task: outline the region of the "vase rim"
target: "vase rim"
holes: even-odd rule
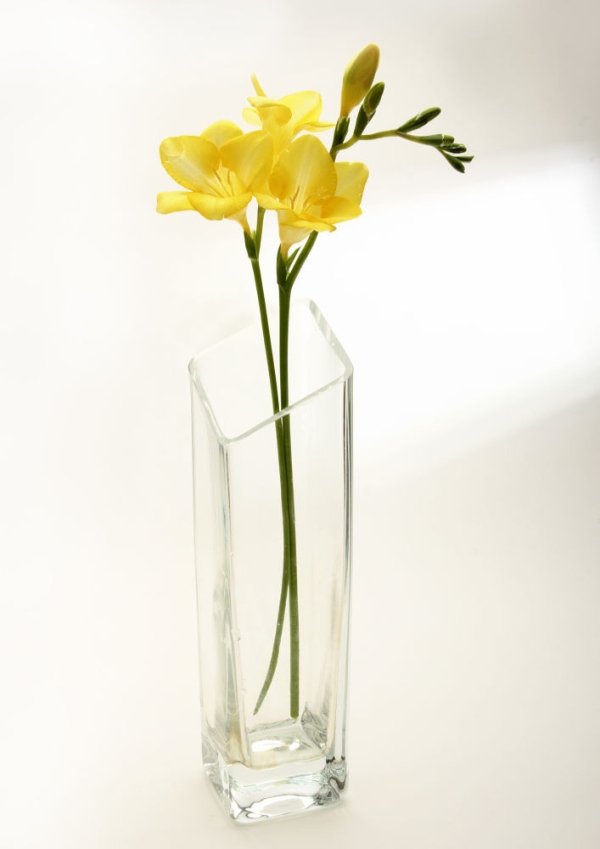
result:
[[[312,299],[299,298],[292,301],[291,310],[306,307],[310,311],[324,339],[336,355],[343,368],[338,376],[293,402],[277,413],[269,415],[254,425],[233,436],[227,436],[223,431],[216,416],[207,393],[196,371],[196,364],[199,358],[236,336],[245,332],[251,327],[259,325],[259,320],[253,320],[229,336],[204,348],[189,361],[188,367],[191,383],[196,390],[207,413],[217,439],[224,446],[239,442],[262,429],[270,425],[334,387],[347,381],[352,377],[354,369],[351,360],[319,308]]]

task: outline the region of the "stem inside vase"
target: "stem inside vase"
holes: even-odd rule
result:
[[[288,534],[288,555],[287,560],[290,627],[290,713],[292,718],[297,718],[299,714],[299,657],[300,653],[297,560],[295,507],[290,418],[289,414],[282,417],[284,456],[284,474],[286,493]],[[281,404],[284,411],[289,405],[289,325],[291,294],[290,289],[279,287],[280,316],[280,376]]]
[[[253,713],[258,713],[270,688],[278,663],[286,609],[289,600],[290,653],[290,716],[294,719],[299,716],[299,667],[300,647],[295,506],[290,418],[289,414],[277,419],[275,423],[280,484],[283,533],[283,555],[282,578],[274,639],[266,676]],[[289,333],[291,298],[291,285],[287,285],[285,265],[280,266],[283,272],[279,289],[279,383],[278,387],[265,297],[258,255],[260,247],[261,228],[257,227],[255,238],[246,238],[247,251],[252,264],[261,319],[261,324],[268,370],[272,404],[274,415],[289,406]]]
[[[278,663],[287,603],[289,602],[290,652],[290,716],[294,719],[299,716],[300,651],[298,586],[295,505],[290,418],[288,413],[275,421],[280,483],[283,532],[283,557],[282,578],[275,634],[267,673],[253,713],[258,713],[270,688]],[[268,370],[273,412],[275,415],[289,406],[289,336],[291,295],[292,287],[318,236],[318,232],[312,231],[295,259],[287,260],[279,249],[277,260],[277,280],[279,292],[279,383],[278,387],[266,304],[259,259],[265,210],[259,207],[257,218],[257,227],[253,236],[245,232],[246,249],[252,264],[261,319],[261,324]]]

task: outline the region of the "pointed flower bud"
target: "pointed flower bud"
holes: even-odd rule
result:
[[[385,85],[383,82],[379,82],[370,89],[364,99],[363,106],[365,112],[369,118],[372,118],[375,113],[384,93]]]
[[[339,117],[334,133],[333,144],[334,147],[343,144],[347,135],[349,127],[349,119],[347,116]]]
[[[378,46],[370,43],[358,53],[347,66],[343,76],[340,116],[347,116],[354,108],[360,104],[371,87],[378,66],[380,53]]]
[[[354,129],[353,133],[354,137],[361,137],[368,124],[371,119],[366,112],[363,104],[358,111]]]
[[[435,134],[431,135],[410,137],[415,141],[421,144],[428,145],[441,148],[451,146],[454,142],[454,136],[443,134]],[[395,132],[402,133],[401,128]]]
[[[442,110],[438,107],[430,107],[412,118],[400,127],[398,131],[405,132],[411,132],[424,126],[439,116]]]

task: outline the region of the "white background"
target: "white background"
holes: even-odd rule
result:
[[[0,2],[0,372],[2,376],[0,462],[0,846],[10,849],[177,849],[204,846],[398,846],[413,849],[593,849],[600,845],[600,299],[599,25],[597,0],[514,0],[330,3],[98,0],[8,3]],[[315,298],[355,362],[357,479],[351,711],[351,787],[344,805],[313,817],[239,831],[225,821],[202,776],[200,762],[191,512],[190,422],[186,363],[196,351],[255,316],[252,282],[238,225],[206,222],[195,214],[156,216],[155,193],[175,187],[160,166],[156,149],[165,136],[198,132],[219,117],[240,121],[253,70],[271,96],[314,87],[324,95],[324,118],[336,119],[341,74],[348,59],[369,40],[382,46],[380,75],[388,86],[376,127],[394,126],[431,104],[445,109],[431,130],[454,133],[477,157],[465,176],[456,175],[434,151],[393,140],[354,150],[372,169],[360,218],[321,238],[299,282],[298,295]]]

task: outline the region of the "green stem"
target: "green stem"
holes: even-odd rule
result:
[[[318,231],[312,231],[302,249],[296,258],[294,263],[287,275],[287,279],[286,286],[290,291],[303,265],[311,251],[318,236]]]
[[[297,560],[294,485],[293,474],[290,419],[289,414],[282,417],[287,503],[289,554],[288,564],[290,629],[290,716],[295,719],[299,716],[300,648]],[[291,296],[291,286],[279,286],[280,324],[280,386],[282,411],[289,407],[289,327]]]
[[[265,213],[266,212],[265,208],[258,207],[257,220],[257,224],[254,238],[256,250],[256,256],[258,260],[260,252],[262,237],[263,225]]]
[[[275,634],[266,676],[254,710],[254,716],[258,713],[270,688],[278,664],[287,602],[289,595],[290,613],[290,714],[293,719],[299,717],[300,645],[295,506],[290,423],[289,414],[275,421],[277,443],[283,525],[284,548],[282,578]],[[279,252],[277,266],[277,281],[279,286],[280,322],[280,379],[281,399],[278,394],[263,286],[258,258],[265,210],[259,207],[255,237],[246,236],[246,245],[254,273],[267,359],[274,413],[285,409],[289,404],[289,323],[292,287],[313,247],[318,235],[315,230],[311,233],[289,271]],[[332,148],[331,154],[334,159],[337,152]]]
[[[287,537],[287,522],[284,517],[284,561],[282,575],[282,579],[275,635],[270,659],[266,677],[254,710],[254,715],[256,715],[260,709],[271,685],[278,662],[283,629],[289,584],[289,571],[287,563],[288,559],[286,553],[287,545],[286,541]],[[282,468],[280,464],[280,474]]]
[[[256,292],[259,306],[260,318],[266,356],[273,412],[275,415],[280,411],[276,372],[265,296],[258,254],[258,248],[256,242],[260,240],[257,232],[256,239],[244,232],[246,248],[252,267],[255,283]]]
[[[292,662],[292,669],[290,691],[290,713],[294,719],[299,714],[298,671],[299,642],[298,631],[297,578],[293,486],[291,479],[291,447],[285,447],[290,445],[289,422],[287,418],[278,418],[275,422],[279,470],[284,544],[282,578],[275,635],[267,673],[254,710],[255,716],[260,709],[271,685],[278,663],[292,568],[295,576],[295,614],[291,613],[290,625],[296,636],[292,640],[296,660]],[[281,409],[267,309],[258,255],[260,247],[264,210],[259,210],[256,233],[254,237],[245,234],[246,249],[252,265],[259,307],[265,351],[267,361],[273,413],[277,414]],[[287,365],[281,373],[286,375],[285,407],[288,403],[289,391],[287,385]],[[287,342],[285,358],[287,363]]]
[[[351,137],[349,140],[332,148],[331,154],[334,159],[338,152],[349,148],[360,141],[370,141],[390,137],[401,138],[411,142],[428,146],[439,148],[443,146],[445,142],[450,144],[454,141],[453,137],[444,136],[443,134],[438,134],[431,136],[419,136],[404,132],[399,129],[392,129],[394,130],[383,131]]]
[[[338,152],[344,150],[348,149],[360,141],[366,141],[389,137],[397,137],[399,134],[397,130],[390,130],[370,134],[353,136],[347,141],[332,148],[331,154],[334,159]]]
[[[381,138],[401,136],[406,137],[406,134],[400,134],[396,128],[392,130],[378,132],[369,134],[365,134],[354,138],[350,140],[353,144],[359,141],[367,141],[379,139]]]
[[[282,577],[275,634],[267,673],[254,710],[254,716],[258,713],[269,690],[278,664],[288,595],[290,603],[290,714],[293,719],[299,716],[299,665],[300,649],[295,508],[290,423],[289,414],[275,421],[277,442],[283,525],[284,549]],[[265,343],[274,413],[287,407],[289,403],[289,322],[292,287],[315,243],[318,235],[317,230],[311,233],[295,261],[288,270],[280,251],[277,260],[277,280],[279,288],[280,320],[280,375],[281,393],[280,406],[276,408],[278,393],[262,281],[258,259],[265,210],[259,206],[256,231],[253,239],[246,235],[246,246],[253,266]],[[330,153],[334,161],[340,147],[331,146]]]

